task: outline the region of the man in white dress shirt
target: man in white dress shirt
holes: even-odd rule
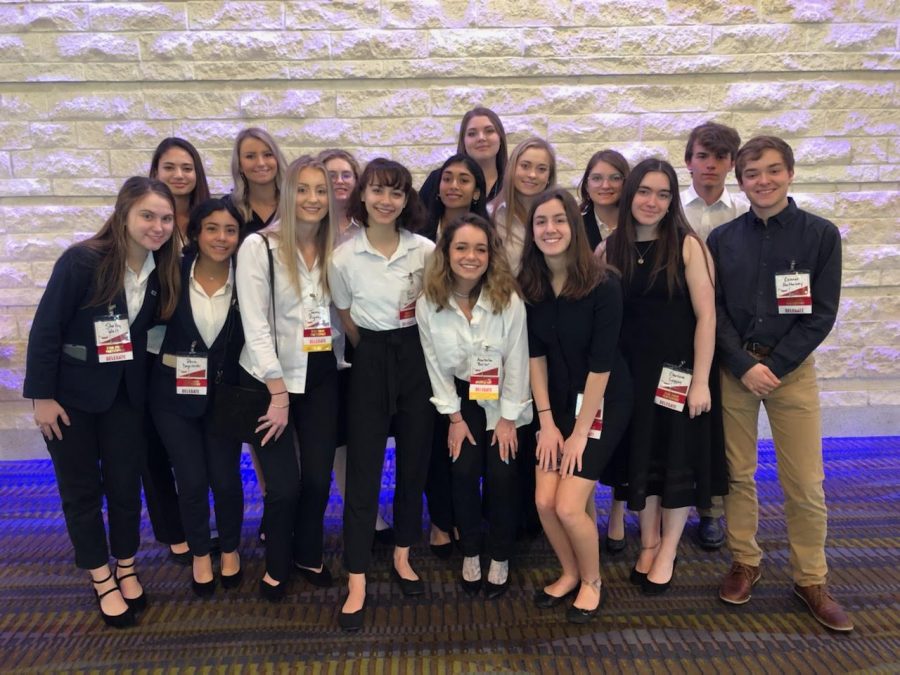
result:
[[[734,167],[735,158],[741,142],[738,132],[733,128],[714,122],[707,122],[693,129],[687,141],[685,152],[685,163],[692,176],[691,186],[681,192],[681,200],[685,214],[691,226],[704,242],[712,229],[731,221],[749,210],[749,203],[741,193],[732,194],[726,189],[725,182]],[[714,496],[712,508],[699,510],[700,522],[697,532],[698,543],[704,548],[715,551],[725,542],[725,532],[721,521],[723,513],[722,499]]]

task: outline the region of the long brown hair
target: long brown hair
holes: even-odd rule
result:
[[[583,212],[587,209],[592,207],[592,201],[589,195],[587,185],[589,176],[594,167],[598,162],[602,161],[610,165],[614,168],[621,174],[623,178],[627,178],[630,172],[629,164],[626,158],[622,154],[615,150],[611,149],[602,149],[592,155],[588,161],[579,184],[580,209]]]
[[[535,243],[533,222],[536,210],[540,205],[553,200],[559,200],[564,208],[571,233],[571,240],[566,253],[566,264],[567,276],[565,284],[560,295],[572,299],[580,299],[586,297],[607,276],[608,267],[593,254],[590,248],[579,208],[573,196],[566,189],[555,187],[546,190],[534,198],[527,220],[524,249],[518,281],[525,299],[531,303],[539,302],[552,294],[552,275],[544,256]]]
[[[161,141],[154,152],[151,162],[149,177],[154,179],[158,178],[159,165],[165,152],[173,148],[182,149],[190,155],[194,166],[195,186],[189,196],[189,211],[199,204],[206,201],[210,198],[210,193],[207,179],[201,158],[195,146],[186,140],[178,137],[169,137]]]
[[[511,296],[517,292],[517,285],[511,271],[500,241],[494,229],[486,219],[474,213],[467,213],[456,218],[443,228],[433,252],[426,264],[424,282],[424,293],[428,300],[438,307],[438,311],[449,307],[449,302],[453,281],[449,260],[450,256],[450,249],[455,233],[464,226],[474,226],[486,234],[488,248],[488,263],[486,271],[473,289],[470,297],[476,297],[481,293],[485,293],[490,302],[493,313],[497,314],[508,307]]]
[[[684,237],[696,237],[706,256],[705,247],[690,226],[683,212],[675,170],[669,162],[654,157],[642,161],[634,167],[625,182],[620,202],[618,226],[607,240],[606,255],[608,262],[619,269],[627,283],[633,276],[635,267],[633,255],[635,248],[635,220],[632,213],[632,203],[645,176],[650,173],[659,172],[667,176],[671,198],[668,209],[657,225],[656,253],[647,288],[653,285],[659,273],[665,272],[669,297],[673,295],[676,288],[682,288],[684,281],[678,270],[682,259],[682,242]]]
[[[474,117],[482,116],[487,117],[495,128],[500,139],[500,144],[496,158],[496,166],[499,179],[504,176],[508,161],[507,154],[508,156],[507,136],[502,122],[497,114],[489,108],[478,106],[464,113],[459,130],[457,153],[462,154],[467,154],[465,147],[465,137],[469,123]]]
[[[99,254],[94,271],[95,290],[87,306],[99,306],[111,303],[123,291],[128,245],[127,223],[129,213],[138,201],[152,192],[167,200],[175,214],[175,200],[169,188],[159,180],[140,176],[135,176],[126,180],[118,193],[113,212],[98,232],[91,237],[75,245]],[[154,255],[161,293],[158,315],[163,319],[170,318],[175,309],[178,300],[180,285],[179,255],[175,238],[171,236],[157,252],[148,255]]]
[[[515,186],[515,179],[516,167],[521,157],[527,150],[536,148],[546,151],[549,157],[549,170],[547,187],[551,189],[556,183],[556,157],[552,146],[544,139],[534,136],[526,139],[515,147],[509,159],[509,167],[504,176],[501,190],[491,203],[493,204],[494,223],[500,232],[502,238],[507,238],[516,219],[526,225],[525,230],[529,229],[527,217],[528,209]],[[506,209],[503,222],[498,222],[496,218],[496,207],[505,203]]]

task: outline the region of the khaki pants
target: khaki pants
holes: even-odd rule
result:
[[[771,427],[775,446],[779,479],[785,498],[784,507],[794,582],[801,586],[824,584],[827,572],[824,548],[827,530],[827,515],[823,485],[824,475],[821,438],[821,420],[818,389],[813,358],[809,357],[795,370],[784,377],[780,386],[764,401]],[[729,474],[729,492],[724,499],[728,545],[736,562],[758,566],[763,553],[756,542],[759,510],[755,474],[757,467],[757,429],[760,399],[745,388],[740,380],[722,368],[721,380],[725,443]]]

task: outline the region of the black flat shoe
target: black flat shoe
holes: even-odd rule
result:
[[[379,544],[386,546],[391,546],[395,544],[395,534],[394,529],[389,527],[381,530],[375,530],[374,541]]]
[[[453,541],[443,544],[430,544],[429,546],[432,553],[438,558],[442,560],[447,560],[452,556],[453,550]]]
[[[485,598],[489,600],[498,599],[506,593],[509,587],[509,576],[503,584],[494,584],[486,580],[483,583]]]
[[[346,632],[357,632],[361,630],[364,624],[365,607],[367,599],[364,601],[363,606],[357,611],[350,613],[346,613],[342,611],[339,613],[338,622],[341,629]]]
[[[425,590],[424,583],[421,579],[414,580],[410,580],[402,578],[396,568],[392,566],[391,571],[391,577],[394,582],[396,582],[404,596],[416,596],[424,594]]]
[[[575,624],[585,624],[594,620],[599,613],[605,599],[605,594],[601,586],[598,590],[600,596],[596,607],[592,609],[584,609],[576,607],[573,605],[568,608],[566,612],[566,618],[568,622]]]
[[[644,595],[652,596],[664,594],[668,590],[675,575],[675,568],[677,564],[677,558],[675,558],[673,562],[673,568],[671,578],[666,582],[662,583],[658,583],[650,581],[646,574],[641,584],[641,590]]]
[[[262,579],[259,581],[259,591],[262,598],[270,602],[280,602],[284,597],[286,593],[285,588],[286,584],[283,582],[275,586],[269,584]]]
[[[241,583],[243,576],[243,568],[240,568],[234,575],[221,575],[221,582],[224,589],[230,589],[237,588]]]
[[[549,609],[557,606],[567,599],[573,597],[576,593],[579,587],[577,586],[561,596],[555,596],[547,593],[542,589],[535,592],[533,598],[533,604],[537,607],[543,609]]]
[[[318,572],[301,566],[297,563],[294,564],[296,568],[304,579],[314,586],[321,588],[329,588],[333,586],[333,578],[329,569],[323,564],[322,570]]]
[[[123,597],[130,608],[136,612],[144,610],[147,605],[147,593],[143,591],[140,596],[133,598],[125,597],[123,592]],[[140,581],[136,572],[132,572],[119,576],[118,569],[132,569],[135,565],[135,561],[128,565],[123,565],[117,561],[115,574],[117,585],[123,579],[133,577]],[[191,555],[191,561],[194,559]]]
[[[214,595],[215,587],[215,578],[207,582],[198,582],[192,579],[192,589],[195,594],[196,595],[201,598],[209,598]]]
[[[647,577],[647,573],[643,572],[639,572],[635,567],[633,567],[629,576],[629,580],[632,585],[638,586],[642,586]]]
[[[480,578],[474,581],[468,581],[461,576],[460,577],[460,583],[461,587],[467,596],[474,597],[478,595],[482,586],[482,579]]]
[[[107,626],[119,629],[130,627],[135,625],[136,621],[134,612],[129,604],[125,612],[117,615],[109,615],[103,612],[101,604],[102,598],[116,591],[120,590],[117,584],[103,593],[97,593],[95,588],[95,595],[99,611],[104,622]],[[94,585],[104,584],[113,578],[113,572],[110,572],[109,576],[99,581],[91,580]]]
[[[617,539],[607,536],[604,542],[604,548],[607,553],[612,554],[618,554],[625,550],[627,545],[626,538]]]
[[[192,565],[193,560],[193,556],[190,550],[180,553],[175,553],[170,547],[167,554],[170,561],[176,564],[184,566]]]

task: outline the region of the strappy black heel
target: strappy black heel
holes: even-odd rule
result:
[[[136,612],[144,610],[147,605],[147,593],[142,591],[141,595],[135,598],[130,598],[123,596],[130,609]],[[116,570],[115,572],[117,585],[123,579],[134,577],[140,582],[139,578],[136,572],[131,572],[118,576],[118,569],[131,569],[135,567],[135,560],[127,566],[116,560]]]
[[[120,590],[117,583],[111,588],[99,594],[95,588],[95,595],[100,613],[106,625],[115,628],[120,629],[130,627],[135,625],[135,616],[130,604],[124,613],[116,615],[110,615],[103,612],[101,602],[103,598],[112,593]],[[91,578],[92,584],[97,585],[101,585],[113,579],[113,572],[110,572],[108,576],[101,580],[95,580]]]

